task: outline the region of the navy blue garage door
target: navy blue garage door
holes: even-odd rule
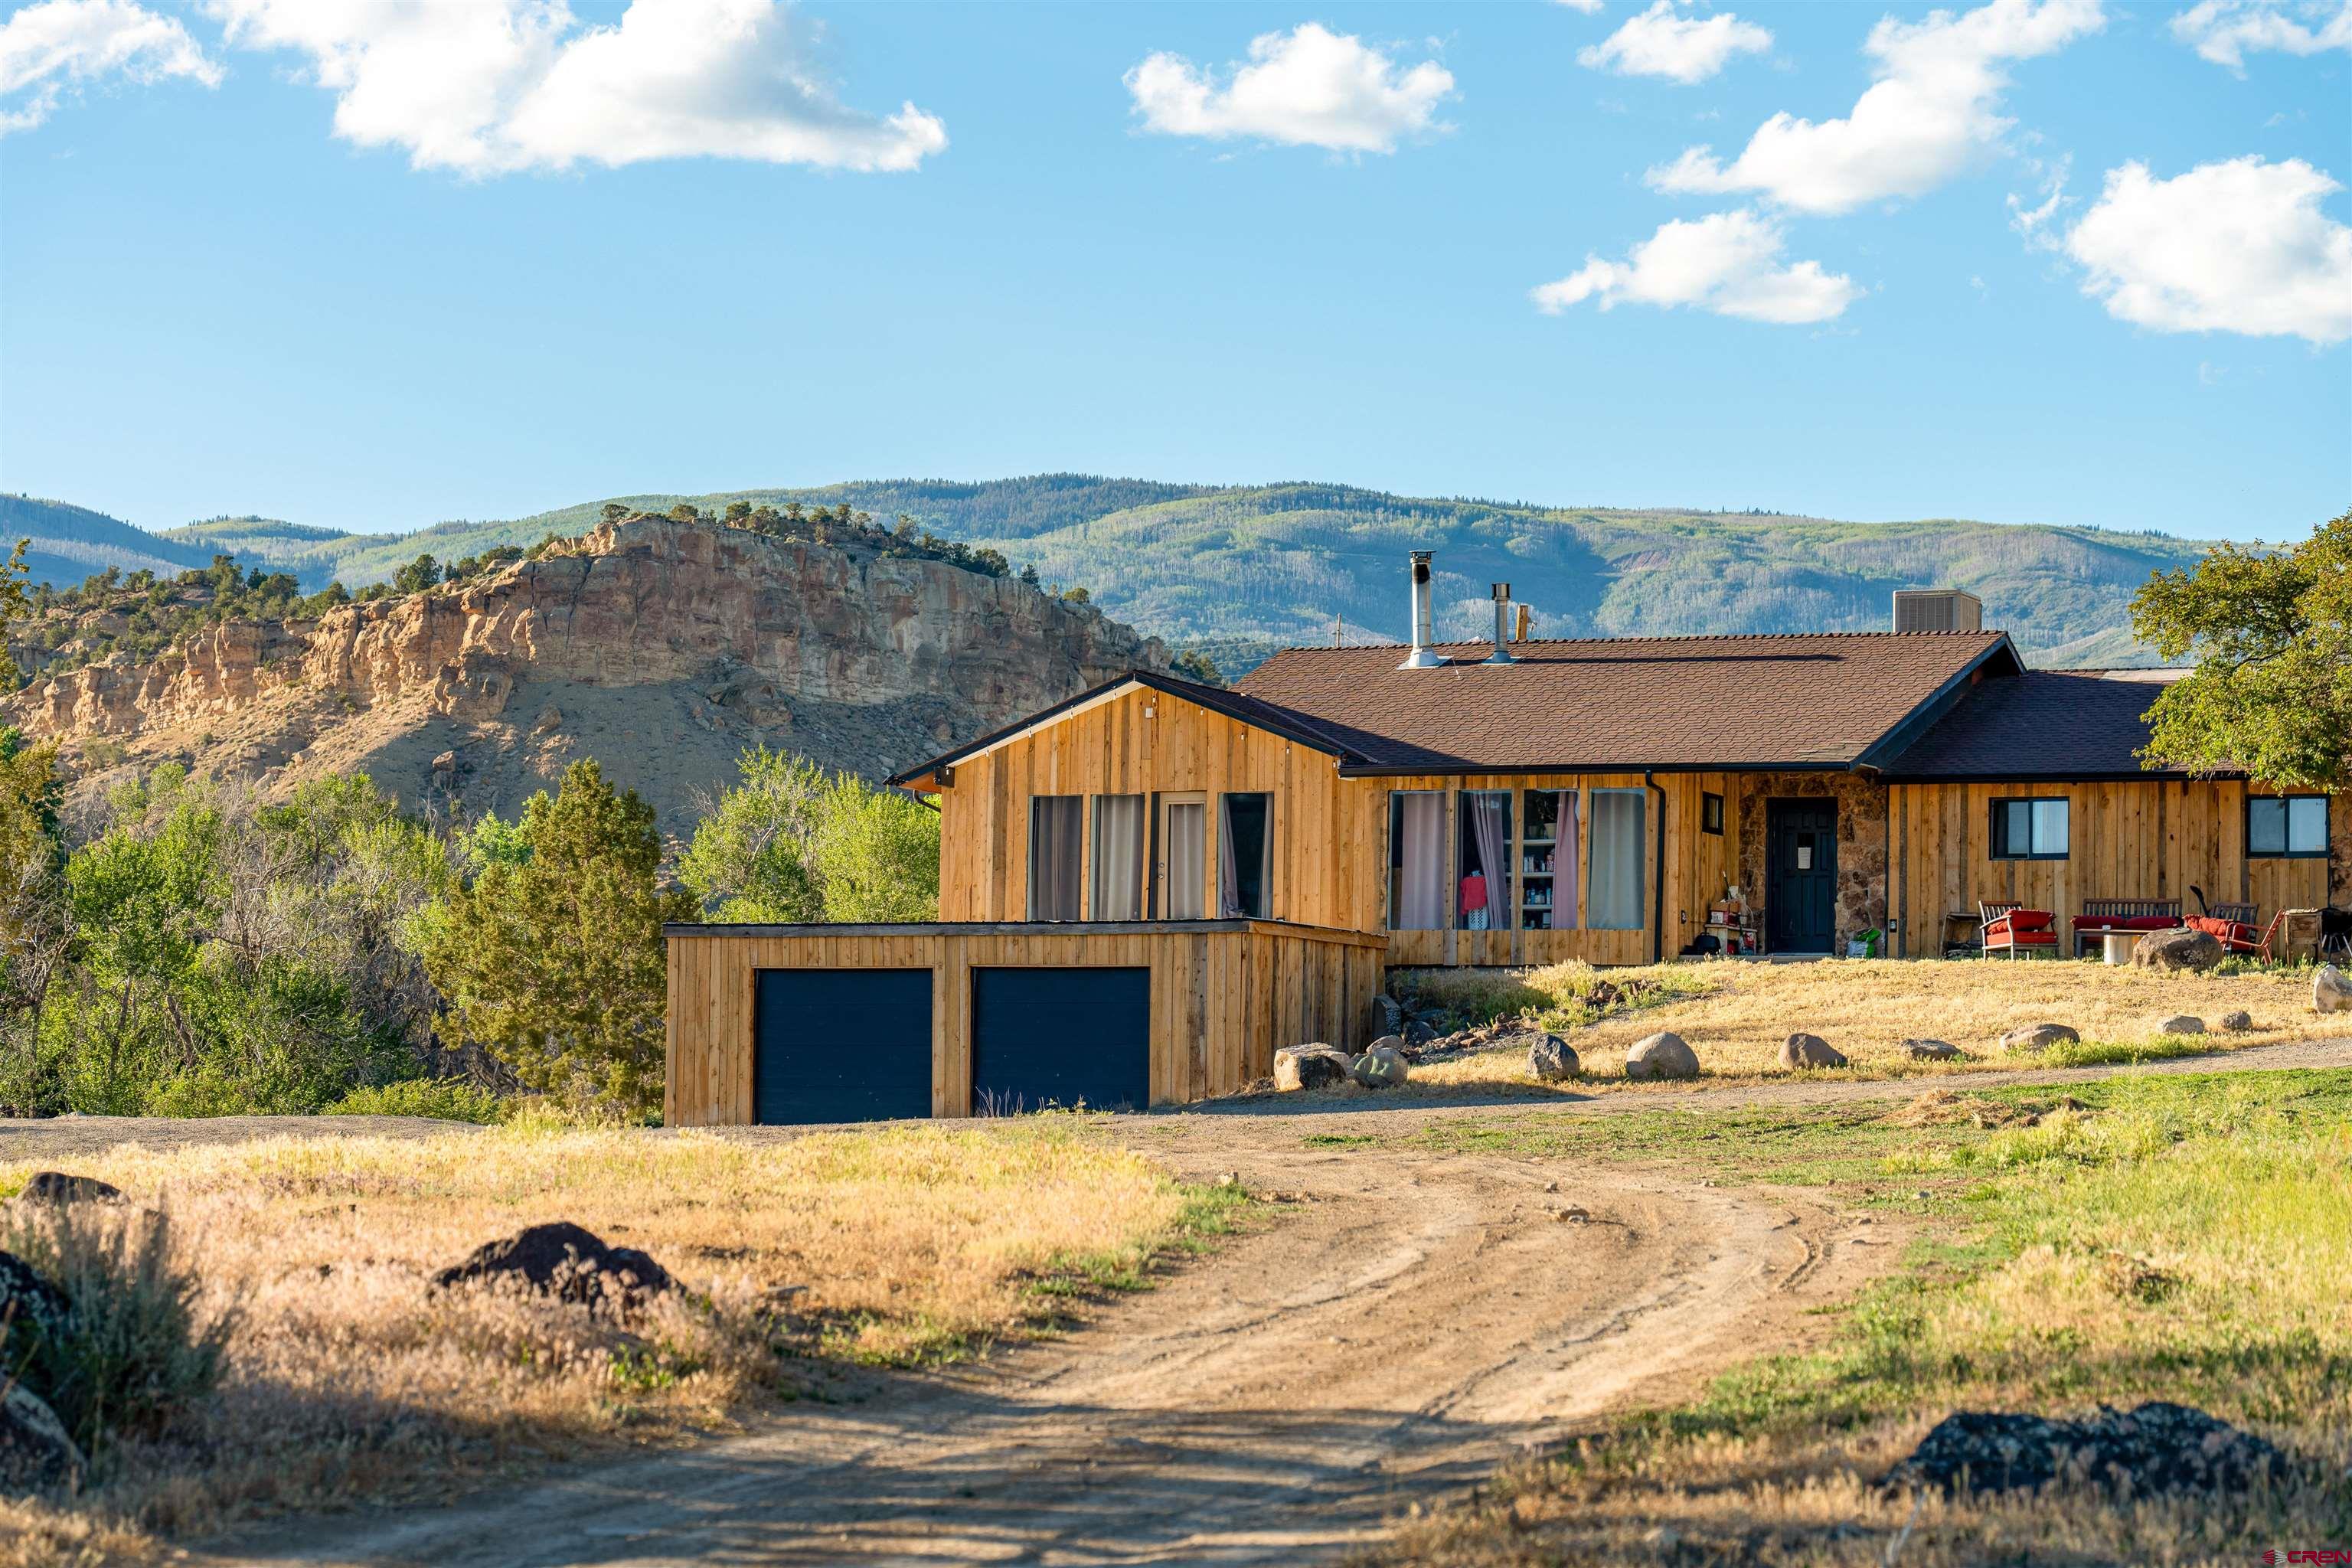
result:
[[[931,1113],[931,1013],[933,975],[931,970],[794,970],[757,971],[753,1094],[755,1121],[761,1124],[814,1123],[929,1117]]]
[[[978,1113],[1036,1110],[1049,1105],[1109,1110],[1146,1107],[1150,1100],[1150,969],[1135,968],[975,968],[972,972],[972,1043],[973,1110]]]

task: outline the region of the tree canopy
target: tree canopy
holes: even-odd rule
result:
[[[2135,634],[2169,662],[2194,657],[2195,673],[2166,688],[2150,710],[2151,742],[2141,754],[2147,766],[2180,765],[2200,773],[2238,769],[2281,789],[2336,790],[2352,786],[2352,510],[2317,527],[2311,538],[2284,551],[2221,543],[2192,568],[2152,575],[2130,606]]]

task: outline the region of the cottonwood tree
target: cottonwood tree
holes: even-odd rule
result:
[[[900,793],[875,788],[854,775],[832,777],[806,760],[759,747],[740,755],[741,784],[724,793],[709,809],[679,866],[680,878],[719,921],[800,922],[906,921],[937,918],[940,834],[937,812]]]
[[[444,1037],[480,1046],[533,1088],[637,1115],[658,1109],[665,1061],[666,950],[661,925],[696,917],[696,900],[658,884],[661,847],[653,809],[632,791],[615,792],[593,760],[570,767],[556,795],[534,795],[514,832],[529,853],[493,858],[415,932],[427,973],[445,1001],[440,1024]]]
[[[2190,570],[2153,575],[2130,606],[2135,635],[2169,662],[2194,656],[2195,673],[2166,688],[2148,713],[2152,737],[2141,758],[2149,766],[2177,765],[2205,773],[2236,768],[2280,788],[2329,791],[2352,787],[2352,510],[2317,527],[2310,539],[2282,552],[2223,542]]]

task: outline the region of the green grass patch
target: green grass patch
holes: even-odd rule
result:
[[[1381,1140],[1375,1134],[1318,1133],[1304,1136],[1300,1142],[1307,1147],[1353,1147],[1378,1144]]]
[[[354,1089],[323,1110],[324,1114],[420,1117],[487,1125],[506,1121],[514,1110],[511,1102],[485,1088],[457,1079],[419,1079]]]
[[[2053,1068],[2074,1068],[2111,1065],[2126,1065],[2213,1054],[2228,1047],[2210,1036],[2162,1036],[2146,1041],[2115,1042],[2090,1040],[2060,1043],[2033,1053],[2034,1065]]]

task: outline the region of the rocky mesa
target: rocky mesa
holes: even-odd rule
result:
[[[772,538],[740,529],[644,515],[608,524],[485,576],[409,595],[341,605],[313,620],[220,621],[148,662],[119,658],[38,678],[0,705],[0,719],[66,745],[82,790],[102,788],[117,770],[175,760],[202,775],[249,781],[274,794],[326,773],[366,772],[413,807],[447,817],[511,812],[574,761],[592,757],[653,803],[675,834],[733,776],[740,750],[759,742],[875,778],[1132,668],[1166,668],[1168,649],[1086,605],[1068,603],[1014,579],[863,548]]]

